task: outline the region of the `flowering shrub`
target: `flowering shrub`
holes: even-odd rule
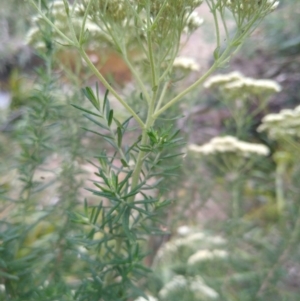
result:
[[[278,1],[262,0],[258,2],[241,1],[205,0],[214,21],[215,39],[214,62],[208,70],[200,70],[198,64],[179,56],[182,35],[190,36],[202,23],[196,12],[197,7],[205,3],[201,0],[109,0],[42,1],[28,0],[37,13],[32,20],[34,27],[28,32],[27,41],[38,50],[45,63],[46,71],[37,78],[41,83],[26,114],[26,122],[23,128],[24,138],[20,144],[21,151],[19,172],[22,183],[13,216],[8,216],[1,226],[0,251],[0,278],[6,300],[58,300],[120,301],[147,297],[143,290],[144,279],[148,277],[151,270],[142,263],[148,252],[145,240],[150,236],[165,235],[168,229],[163,226],[164,208],[174,202],[164,195],[164,179],[172,176],[179,165],[170,163],[174,157],[180,157],[181,140],[173,122],[174,116],[159,125],[161,117],[193,90],[202,85],[215,70],[227,64],[262,19],[277,7]],[[177,297],[191,299],[217,299],[225,295],[231,300],[231,285],[222,291],[220,284],[215,290],[198,272],[192,271],[183,275],[172,275],[153,296],[164,301]],[[68,99],[68,93],[62,90],[61,94],[66,97],[64,105],[54,103],[57,98],[52,92],[55,66],[64,67],[55,54],[67,47],[75,50],[83,65],[101,82],[92,87],[83,86],[83,81],[67,69],[74,82],[72,89],[78,93]],[[95,65],[95,59],[89,50],[97,50],[102,48],[117,53],[131,72],[139,98],[139,108],[135,109],[126,99],[126,95]],[[266,147],[228,138],[213,140],[209,146],[194,149],[213,154],[223,153],[237,154],[242,163],[257,155],[267,156],[269,151]],[[218,247],[208,250],[189,249],[185,242],[190,241],[192,245],[199,239],[199,232],[188,236],[177,243],[188,255],[184,263],[191,269],[193,262],[210,264],[215,261],[224,261],[225,265],[221,272],[212,275],[223,277],[229,252]],[[55,190],[55,198],[52,204],[40,202],[37,193],[48,188],[52,182],[43,184],[44,177],[34,178],[50,156],[50,150],[57,152],[63,163],[62,170],[54,172],[60,185]],[[92,186],[86,189],[91,193],[84,199],[79,192],[81,171],[80,166],[89,135],[100,138],[101,143],[89,161],[95,169]],[[229,80],[230,90],[240,89],[269,94],[281,90],[274,84],[257,82],[238,76],[236,81]],[[175,94],[170,93],[169,86],[192,71],[196,71],[199,76],[192,84]],[[232,198],[234,222],[240,217],[239,198]],[[236,27],[231,35],[228,29],[228,12],[232,15]],[[206,239],[207,244],[218,244],[223,239]],[[80,115],[70,116],[75,109],[84,114],[84,118]],[[120,107],[127,113],[126,117],[118,115]],[[56,131],[57,120],[65,124]],[[133,132],[134,138],[127,140],[126,135]],[[33,216],[36,210],[41,210],[41,215]],[[68,133],[61,139],[56,138],[63,133]],[[68,109],[62,110],[67,102]],[[84,134],[78,129],[83,126]]]

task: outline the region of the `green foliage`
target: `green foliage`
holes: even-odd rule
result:
[[[162,167],[167,163],[168,156],[162,155],[166,148],[177,143],[176,133],[171,134],[169,130],[162,133],[152,130],[148,134],[150,138],[149,146],[140,144],[141,137],[131,145],[123,145],[123,136],[129,129],[130,118],[121,123],[113,115],[113,111],[110,107],[107,92],[101,104],[98,95],[95,95],[92,89],[88,87],[83,90],[84,95],[91,101],[97,112],[89,111],[76,105],[76,107],[85,113],[85,117],[98,126],[98,131],[91,131],[95,134],[100,136],[113,147],[112,156],[102,152],[97,158],[98,164],[92,163],[97,169],[96,178],[93,182],[97,189],[87,189],[103,200],[97,205],[89,205],[86,201],[84,213],[71,213],[71,218],[75,223],[87,225],[90,229],[82,239],[77,238],[77,243],[80,242],[88,250],[94,250],[96,256],[92,259],[85,256],[83,260],[87,260],[91,270],[92,279],[83,283],[76,294],[80,300],[85,300],[83,295],[100,296],[105,300],[126,300],[140,294],[140,290],[136,286],[140,277],[147,275],[148,269],[141,265],[141,261],[148,252],[142,248],[145,235],[159,235],[164,233],[155,224],[160,210],[171,202],[152,195],[159,180],[152,184],[150,180],[158,175],[163,176],[167,168]],[[139,185],[133,188],[129,185],[133,180],[134,167],[136,163],[136,155],[141,149],[145,152],[144,161],[144,167],[141,172]]]
[[[275,150],[274,163],[265,146],[251,145],[231,138],[235,148],[227,149],[208,164],[191,156],[181,169],[182,142],[175,124],[177,119],[172,108],[189,93],[204,83],[212,72],[226,64],[261,20],[277,6],[277,1],[262,0],[258,3],[206,0],[212,15],[216,38],[213,65],[191,85],[178,92],[171,89],[172,85],[190,72],[198,70],[198,65],[177,59],[182,33],[190,34],[202,24],[194,13],[202,1],[182,0],[146,1],[40,1],[28,0],[39,15],[34,18],[36,22],[28,37],[29,42],[37,48],[45,66],[37,72],[37,82],[24,98],[26,102],[22,119],[12,126],[13,130],[8,136],[9,145],[18,145],[9,159],[16,167],[16,182],[4,177],[0,187],[1,206],[0,239],[0,297],[5,300],[45,300],[116,301],[146,298],[149,291],[161,301],[174,300],[278,300],[295,297],[289,292],[288,281],[283,277],[288,258],[294,262],[299,255],[294,251],[299,235],[300,221],[295,213],[298,199],[293,193],[286,193],[286,186],[296,190],[299,168],[291,166],[295,155],[289,148],[283,148],[289,156],[280,156],[282,142],[278,141]],[[92,56],[94,48],[117,52],[127,65],[136,83],[134,94],[138,105],[114,85],[94,62]],[[196,201],[199,193],[200,212],[211,199],[219,205],[224,204],[222,210],[226,220],[211,220],[202,223],[213,230],[200,232],[196,229],[178,239],[174,237],[166,244],[151,247],[152,240],[165,240],[186,218],[186,209]],[[226,101],[232,96],[236,102],[231,108],[239,119],[237,135],[243,137],[248,125],[256,115],[247,116],[247,105],[240,109],[237,98],[242,96],[245,102],[252,98],[248,80],[233,96],[227,90]],[[68,69],[60,57],[66,47],[75,49],[88,68],[100,83],[94,87],[81,78],[82,69],[76,61],[75,68]],[[256,220],[263,218],[263,214],[251,214],[251,198],[269,197],[264,208],[269,218],[267,225]],[[229,35],[227,13],[231,13],[236,27],[233,36]],[[85,169],[94,168],[89,174],[91,185],[87,184]],[[268,162],[265,168],[260,166],[259,154]],[[298,140],[293,137],[288,141],[298,148]],[[183,200],[182,204],[173,202],[174,195]],[[62,81],[61,69],[70,81]],[[122,109],[127,113],[125,118],[120,117]],[[269,177],[264,183],[259,182],[264,176]],[[284,287],[279,295],[276,291],[280,286]],[[149,267],[152,258],[154,273]]]

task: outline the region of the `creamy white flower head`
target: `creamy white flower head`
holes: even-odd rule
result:
[[[263,94],[268,94],[277,93],[281,91],[281,86],[277,83],[275,81],[269,80],[258,80],[251,78],[245,77],[237,80],[224,85],[224,90],[228,92],[232,92],[238,94],[242,93]]]
[[[193,145],[188,146],[189,151],[198,153],[204,155],[215,155],[219,153],[234,153],[239,156],[248,157],[252,155],[267,156],[269,153],[269,149],[265,145],[245,142],[239,140],[235,137],[229,136],[222,137],[216,137],[212,139],[208,143],[201,146]]]
[[[175,293],[181,290],[189,290],[194,293],[196,297],[200,299],[204,298],[208,298],[215,299],[219,297],[218,293],[208,286],[207,286],[203,280],[200,276],[192,277],[187,278],[181,275],[176,275],[160,290],[159,295],[163,299],[167,298],[170,293]]]
[[[282,89],[280,85],[276,82],[272,80],[261,79],[259,80],[255,80],[254,83],[254,87],[264,90],[267,92],[272,92],[277,93],[281,91]]]
[[[300,106],[298,106],[293,110],[289,109],[285,109],[281,110],[278,114],[274,114],[274,113],[266,115],[262,120],[262,124],[257,129],[258,132],[267,131],[270,138],[276,139],[288,136],[300,137]]]
[[[212,237],[207,237],[207,239],[206,240],[211,243],[215,245],[223,245],[227,242],[226,239],[222,238],[224,237],[218,236],[210,236]]]
[[[188,283],[186,278],[185,277],[180,275],[177,275],[173,277],[172,280],[167,283],[159,292],[159,296],[162,298],[166,298],[170,291],[186,288],[187,284]]]
[[[264,117],[263,116],[262,122],[265,123],[275,123],[280,122],[284,120],[284,116],[279,114],[269,114]]]
[[[189,257],[188,262],[189,265],[193,265],[198,262],[200,262],[217,259],[224,259],[228,257],[228,252],[224,250],[220,250],[216,249],[218,250],[200,250],[195,253]]]
[[[211,88],[218,87],[227,83],[238,80],[244,77],[243,76],[240,72],[238,72],[235,71],[228,74],[223,75],[223,74],[216,75],[211,77],[204,83],[204,87],[207,88]]]
[[[227,92],[233,95],[241,95],[241,93],[258,94],[270,94],[277,93],[281,91],[281,86],[276,82],[272,80],[268,80],[262,79],[259,80],[248,77],[243,76],[240,72],[233,72],[226,75],[217,75],[212,77],[205,82],[204,85],[205,88],[218,88]]]
[[[65,8],[64,1],[60,0],[57,0],[53,1],[51,6],[52,10],[59,10],[63,9],[64,10]]]
[[[200,6],[203,2],[203,0],[194,0],[193,3],[193,7],[195,7]]]
[[[200,301],[203,297],[207,297],[211,299],[217,299],[219,296],[219,294],[214,290],[210,287],[206,285],[202,278],[200,276],[196,276],[191,282],[190,284],[190,288],[195,294],[199,299]]]
[[[27,33],[25,39],[26,44],[30,44],[34,41],[35,41],[38,36],[39,36],[40,32],[39,28],[35,27],[32,27]]]
[[[97,33],[102,32],[98,25],[88,20],[87,19],[87,23],[86,21],[85,27],[88,31],[93,33],[93,32]]]
[[[189,33],[194,31],[200,27],[204,22],[203,17],[202,19],[196,11],[193,11],[188,17],[186,23],[186,25],[184,29],[184,32]],[[201,1],[200,5],[202,3]]]
[[[178,68],[179,68],[191,71],[199,71],[200,67],[196,62],[194,59],[187,57],[178,57],[174,59],[173,67]]]
[[[191,233],[192,229],[188,226],[186,225],[184,225],[177,228],[177,233],[182,236],[185,236]]]
[[[259,11],[262,17],[273,11],[278,7],[279,3],[279,1],[273,0],[262,0],[258,1],[246,0],[241,0],[237,1],[233,0],[223,0],[224,3],[232,12],[237,13],[241,16],[245,18],[249,19],[252,17]]]
[[[134,300],[137,301],[159,301],[157,299],[152,296],[147,295],[147,297],[148,299],[143,298],[145,297],[140,297]]]
[[[279,5],[280,2],[279,1],[269,0],[267,1],[270,6],[270,10],[272,11],[276,9]]]
[[[202,232],[195,232],[197,233],[193,233],[187,236],[185,240],[188,243],[194,242],[200,240],[202,240],[206,238],[206,234]]]

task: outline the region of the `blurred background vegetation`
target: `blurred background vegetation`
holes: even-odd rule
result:
[[[272,96],[265,107],[243,129],[243,140],[267,145],[271,151],[269,155],[255,162],[249,172],[239,175],[238,187],[233,186],[232,175],[223,173],[205,159],[188,154],[182,161],[174,157],[174,164],[181,164],[176,176],[170,175],[156,193],[175,200],[163,217],[168,234],[161,236],[154,236],[145,242],[145,249],[150,250],[145,263],[154,270],[149,279],[138,284],[158,300],[181,300],[298,301],[300,292],[300,186],[299,137],[291,141],[270,139],[267,134],[255,131],[266,114],[288,108],[294,108],[300,104],[300,4],[298,0],[287,0],[258,27],[239,53],[221,73],[228,73],[236,70],[251,78],[276,80],[282,87],[282,91]],[[76,55],[70,51],[57,55],[55,44],[50,43],[44,51],[36,51],[26,44],[26,35],[31,26],[32,8],[24,1],[13,0],[0,2],[0,227],[0,300],[78,300],[72,293],[82,278],[89,277],[89,259],[84,248],[80,247],[80,235],[86,230],[70,221],[70,212],[82,209],[83,198],[88,198],[93,204],[93,197],[83,189],[89,186],[94,170],[87,161],[99,153],[107,144],[82,130],[88,122],[71,105],[85,102],[80,88],[95,81],[87,72]],[[179,115],[185,116],[173,122],[187,143],[203,144],[215,136],[236,134],[237,126],[221,94],[199,88],[162,117],[169,119]],[[130,72],[114,52],[106,52],[106,63],[99,67],[117,88],[124,90],[130,103],[138,107],[141,96],[132,88]],[[232,217],[232,192],[238,192],[240,211],[238,218]],[[284,199],[284,210],[279,212],[277,207],[278,196]],[[202,38],[201,47],[210,47],[210,42]],[[247,109],[249,113],[255,111],[257,104],[253,103]],[[119,110],[120,118],[125,120],[126,114]],[[176,93],[176,83],[168,93]],[[51,33],[44,39],[51,41]],[[197,40],[197,33],[190,38]],[[208,65],[212,57],[207,56]],[[125,138],[131,140],[131,133]]]

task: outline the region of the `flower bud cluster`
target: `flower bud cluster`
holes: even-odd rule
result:
[[[42,17],[38,16],[34,16],[32,20],[35,25],[31,28],[27,34],[26,39],[27,44],[31,45],[37,49],[45,49],[45,43],[43,43],[43,35],[47,32],[48,25]],[[50,7],[49,11],[51,14],[51,20],[59,30],[68,36],[70,36],[70,30],[68,25],[66,21],[66,16],[64,2],[61,0],[55,0]],[[89,39],[88,43],[93,44],[95,40],[99,44],[106,45],[111,45],[112,41],[110,37],[94,22],[88,19],[85,24],[85,28],[89,33]],[[77,5],[74,9],[74,18],[72,18],[72,24],[76,35],[79,36],[83,20],[84,11],[84,7],[81,5]],[[66,43],[55,30],[51,30],[51,38],[59,45],[63,45]],[[71,5],[68,6],[70,11],[73,9]]]
[[[229,153],[234,154],[240,157],[261,156],[267,156],[269,153],[269,149],[265,145],[245,142],[239,140],[235,137],[231,136],[225,136],[223,137],[215,137],[209,142],[201,146],[193,144],[189,145],[188,148],[189,151],[201,154],[207,156],[212,155],[216,155],[225,153]]]
[[[262,124],[258,127],[257,131],[260,132],[266,131],[271,139],[278,139],[286,136],[295,137],[300,137],[300,106],[297,106],[294,110],[290,109],[285,109],[281,110],[278,114],[270,114],[265,116],[262,120]]]
[[[261,18],[273,11],[278,7],[279,3],[279,1],[275,0],[221,0],[226,7],[231,10],[233,14],[238,14],[240,18],[240,20],[249,20],[251,19],[258,14]]]
[[[119,39],[122,39],[122,45],[132,47],[138,36],[144,41],[150,26],[153,40],[160,44],[169,39],[169,44],[174,43],[174,38],[179,40],[182,32],[190,33],[197,29],[204,22],[193,9],[201,4],[204,0],[167,0],[167,3],[163,0],[94,0],[91,5],[85,25],[85,29],[89,32],[87,43],[93,44],[93,47],[106,46],[116,47],[114,39],[113,41],[111,30]],[[64,2],[63,0],[54,0],[49,8],[50,19],[60,31],[69,37],[72,36],[67,20]],[[27,37],[27,43],[37,48],[44,48],[43,35],[48,27],[47,23],[40,17],[34,17],[33,20],[36,26],[29,31]],[[88,6],[90,0],[78,0],[75,5],[69,4],[69,13],[73,13],[70,19],[75,32],[78,38],[83,21],[83,17]],[[53,40],[63,45],[65,43],[55,31],[51,30]],[[150,7],[150,24],[147,17]],[[154,21],[156,26],[152,26]],[[118,32],[114,32],[117,28]]]
[[[90,15],[95,16],[98,14],[105,16],[108,20],[116,22],[121,21],[123,21],[127,16],[128,12],[130,8],[130,4],[127,1],[123,0],[97,0],[92,3],[91,11],[90,9]],[[83,0],[82,2],[82,6],[85,10],[89,2],[88,0]]]
[[[276,82],[272,80],[268,80],[264,79],[259,80],[248,77],[243,76],[240,72],[234,72],[224,75],[217,75],[212,77],[205,82],[204,85],[205,88],[218,88],[225,92],[226,94],[230,94],[232,96],[239,96],[243,94],[258,95],[264,96],[273,94],[281,91],[281,86]]]
[[[198,29],[204,22],[203,17],[202,19],[196,11],[191,11],[193,12],[189,14],[186,20],[186,25],[184,29],[184,32],[187,33],[191,33]]]

